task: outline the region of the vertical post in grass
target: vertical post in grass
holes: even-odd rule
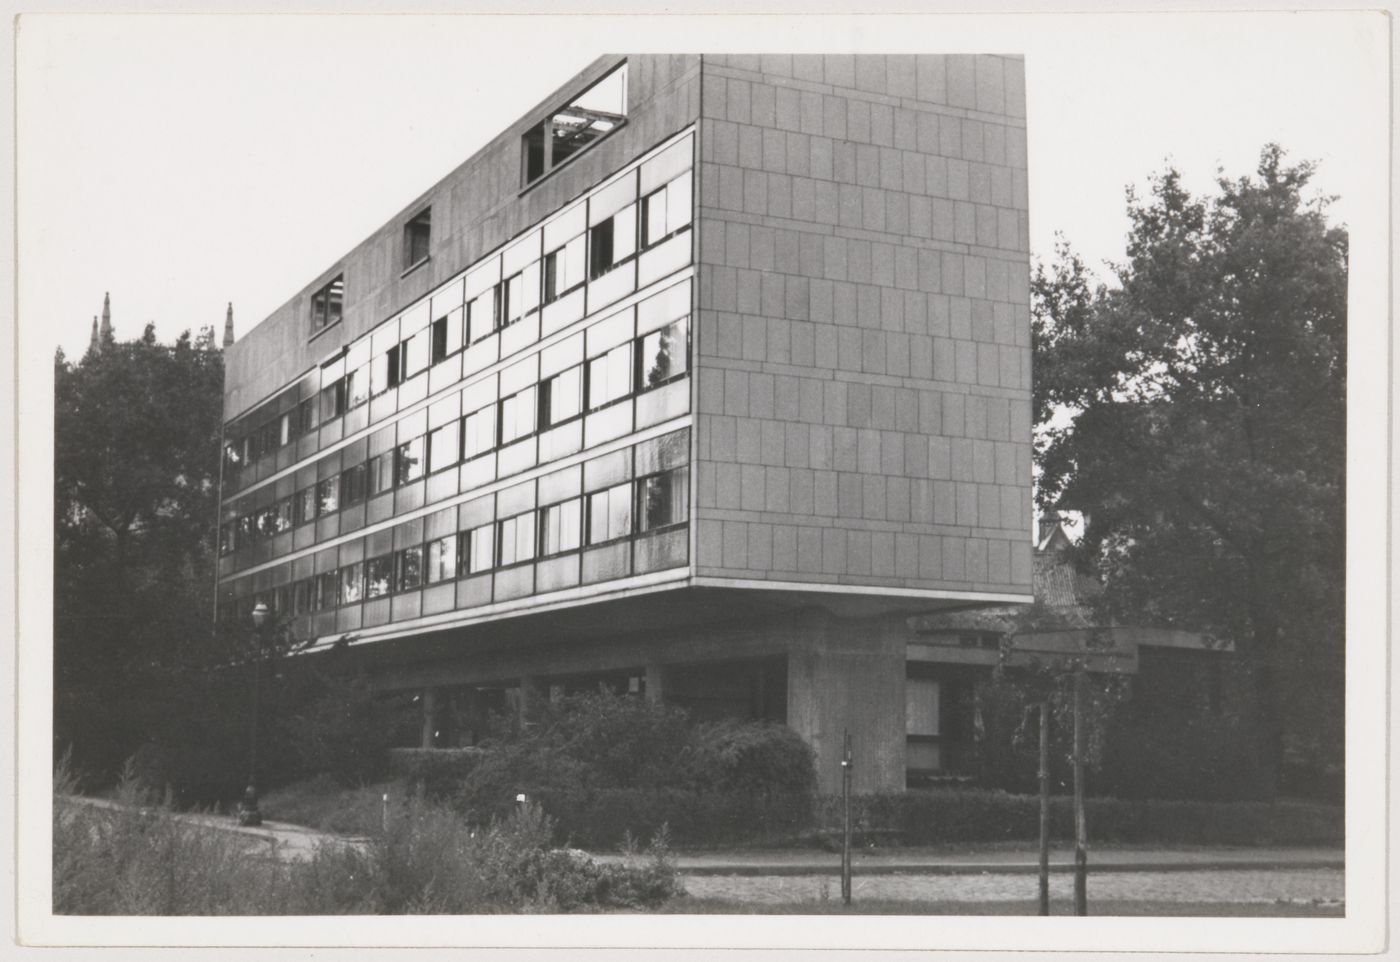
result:
[[[1073,737],[1074,741],[1073,762],[1075,838],[1074,908],[1076,916],[1087,916],[1087,838],[1085,818],[1084,785],[1085,727],[1083,712],[1084,693],[1086,682],[1086,671],[1081,667],[1075,671],[1073,694]]]
[[[1049,916],[1049,745],[1048,738],[1049,716],[1049,700],[1042,700],[1039,705],[1039,767],[1038,771],[1039,789],[1039,915]]]
[[[852,899],[851,884],[851,832],[850,797],[852,762],[850,734],[848,728],[844,730],[842,768],[843,804],[843,838],[841,887],[843,904],[849,905]]]

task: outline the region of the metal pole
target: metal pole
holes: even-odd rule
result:
[[[852,899],[851,884],[851,832],[850,799],[852,759],[850,735],[848,728],[844,733],[843,757],[842,761],[844,822],[843,837],[841,889],[843,903],[849,905]]]
[[[1074,774],[1075,860],[1074,896],[1075,915],[1087,916],[1087,839],[1084,802],[1084,783],[1085,725],[1083,715],[1083,705],[1086,676],[1082,668],[1075,672],[1073,693],[1074,743],[1073,764]]]
[[[248,786],[252,787],[256,785],[256,773],[260,701],[261,648],[259,636],[259,650],[253,661],[253,678]]]
[[[1049,701],[1041,701],[1039,705],[1039,854],[1039,915],[1049,916],[1049,747],[1048,737],[1049,715]]]

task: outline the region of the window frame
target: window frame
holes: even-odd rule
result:
[[[432,206],[428,205],[404,223],[402,254],[402,274],[406,275],[428,261],[431,256],[431,222]],[[421,243],[422,254],[414,255]]]
[[[313,338],[337,325],[343,320],[344,310],[344,272],[341,272],[312,294],[310,300],[311,337]],[[332,319],[332,307],[334,303],[334,319]]]

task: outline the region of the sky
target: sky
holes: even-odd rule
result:
[[[18,287],[23,348],[81,354],[107,291],[118,337],[133,337],[151,320],[164,341],[186,328],[220,327],[230,301],[240,335],[598,55],[629,50],[857,50],[1025,53],[1032,254],[1048,258],[1059,231],[1094,268],[1121,257],[1127,225],[1123,190],[1173,163],[1193,190],[1210,191],[1218,166],[1233,177],[1253,171],[1262,144],[1277,140],[1296,158],[1319,161],[1318,188],[1339,197],[1331,217],[1347,224],[1377,198],[1359,185],[1385,171],[1386,47],[1379,16],[1335,13],[972,17],[648,17],[32,15],[20,19],[17,69]]]

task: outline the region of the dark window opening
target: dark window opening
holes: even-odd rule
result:
[[[425,209],[406,224],[404,231],[404,261],[403,266],[405,270],[417,265],[428,258],[431,232],[431,207]]]
[[[342,274],[312,295],[311,306],[311,325],[313,334],[332,326],[340,321],[342,316],[344,284]]]

